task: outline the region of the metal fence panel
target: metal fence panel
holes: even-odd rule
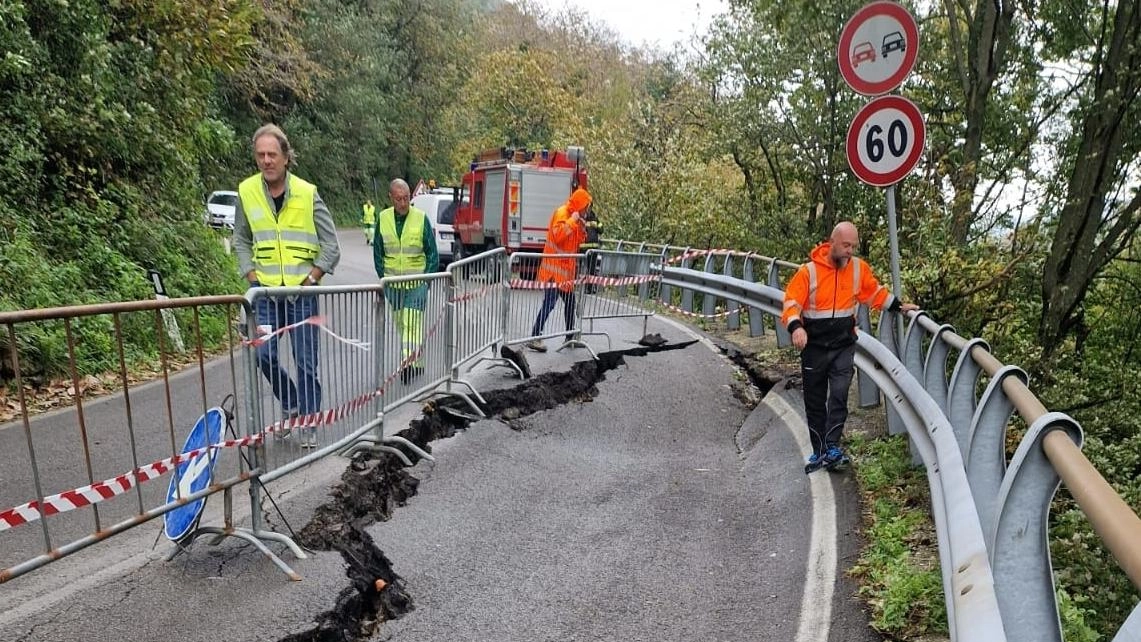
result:
[[[250,475],[236,446],[203,449],[191,461],[213,462],[213,487],[195,493],[181,480],[178,464],[187,461],[181,451],[188,433],[199,417],[228,398],[227,406],[239,412],[233,401],[240,393],[238,335],[232,324],[245,302],[241,297],[233,296],[106,304],[2,313],[8,361],[17,385],[24,447],[0,449],[0,469],[6,472],[0,491],[0,584],[163,514],[190,500],[224,490],[242,482]],[[72,405],[52,420],[31,428],[32,403],[24,387],[27,377],[48,378],[53,375],[20,358],[20,345],[50,345],[53,337],[68,365],[60,380]],[[137,413],[131,402],[143,392],[131,389],[128,368],[149,352],[158,355],[154,365],[161,386],[145,391],[164,408],[160,413]],[[80,371],[80,364],[100,355],[115,376],[101,378]],[[94,406],[87,401],[105,387],[124,389],[121,397]],[[207,356],[221,347],[228,359],[207,365]],[[175,501],[167,501],[168,488],[173,488]]]

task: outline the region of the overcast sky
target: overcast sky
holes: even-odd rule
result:
[[[676,43],[689,41],[694,35],[704,33],[713,16],[722,12],[728,7],[724,0],[627,0],[533,0],[537,4],[557,13],[569,7],[578,9],[593,20],[603,22],[619,34],[630,44],[639,46],[646,44],[668,50]]]

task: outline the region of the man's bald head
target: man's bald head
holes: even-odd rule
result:
[[[842,221],[834,227],[830,238],[831,244],[831,257],[836,267],[843,267],[850,259],[859,243],[858,231],[855,225],[848,221]]]

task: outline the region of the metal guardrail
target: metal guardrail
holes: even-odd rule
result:
[[[896,352],[894,313],[880,316],[880,341],[861,330],[857,344],[856,366],[881,389],[895,411],[893,428],[907,433],[927,470],[938,540],[950,631],[953,640],[1031,642],[1062,640],[1047,539],[1049,507],[1060,480],[1064,482],[1134,585],[1141,587],[1141,521],[1081,453],[1082,430],[1070,416],[1048,412],[1026,386],[1024,373],[995,359],[981,339],[966,340],[921,313],[912,314],[901,357]],[[662,286],[689,290],[709,298],[729,300],[776,317],[782,309],[783,293],[779,288],[712,273],[662,266]],[[1005,430],[1015,409],[1029,427],[1011,460],[1006,462]],[[1118,632],[1115,642],[1141,640],[1141,608],[1139,604]],[[946,380],[951,349],[959,351],[950,381]],[[976,397],[979,376],[990,378],[984,393]]]

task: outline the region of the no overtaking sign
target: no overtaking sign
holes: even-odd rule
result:
[[[909,12],[896,2],[881,0],[865,5],[846,24],[841,34],[837,50],[837,57],[841,73],[847,84],[860,94],[867,96],[877,96],[889,92],[898,87],[914,66],[917,57],[919,41],[917,24]]]

